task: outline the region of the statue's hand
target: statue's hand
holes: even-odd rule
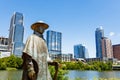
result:
[[[49,65],[51,65],[55,66],[55,70],[57,71],[59,67],[59,63],[57,62],[48,62]]]
[[[35,72],[34,71],[30,71],[29,73],[28,71],[28,76],[30,80],[34,80],[35,76]]]
[[[58,70],[59,64],[58,62],[54,62],[55,66],[55,70]]]
[[[28,71],[27,69],[28,73],[28,76],[30,80],[35,80],[36,76],[34,69],[32,65],[28,65]]]

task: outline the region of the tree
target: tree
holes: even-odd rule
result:
[[[23,62],[22,58],[16,57],[16,64],[17,64],[16,68],[18,69],[22,69],[22,62]]]

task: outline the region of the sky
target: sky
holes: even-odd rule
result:
[[[27,37],[31,35],[33,32],[30,27],[32,23],[39,21],[43,21],[49,25],[49,30],[57,31],[62,33],[62,53],[74,53],[74,45],[78,44],[82,44],[85,45],[88,50],[89,54],[89,57],[92,58],[96,56],[95,37],[95,32],[96,28],[101,27],[104,29],[104,35],[110,39],[111,39],[113,45],[116,44],[120,44],[120,0],[1,0],[0,5],[0,36],[7,37],[8,37],[9,32],[10,22],[12,16],[14,12],[18,12],[23,13],[24,17],[24,44],[26,41]],[[46,33],[44,33],[44,38],[46,35]]]

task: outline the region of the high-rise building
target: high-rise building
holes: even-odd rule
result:
[[[81,44],[77,44],[79,45],[74,45],[74,57],[75,59],[80,58],[88,58],[88,52],[86,48],[84,48],[86,47]]]
[[[23,14],[18,12],[15,12],[12,17],[11,20],[9,32],[9,50],[12,51],[10,52],[16,56],[21,56],[22,55],[23,45],[24,47],[23,40],[24,33],[23,20]]]
[[[2,37],[0,37],[0,52],[7,52],[8,50],[8,38]]]
[[[89,58],[89,53],[87,48],[85,48],[85,58]]]
[[[59,54],[58,56],[58,60],[59,58],[62,62],[67,61],[65,62],[70,62],[72,59],[72,54]]]
[[[51,61],[52,60],[61,60],[63,63],[64,61],[68,62],[72,60],[73,60],[73,54],[72,54],[67,53],[69,54],[65,53],[66,54],[63,53],[61,54],[50,54]]]
[[[104,37],[104,31],[102,27],[98,28],[97,28],[95,32],[95,36],[96,44],[96,57],[98,58],[102,58],[102,49],[101,38]]]
[[[48,50],[50,54],[61,54],[61,50],[62,40],[62,33],[60,32],[58,32],[50,30],[48,31],[47,32],[47,42]]]
[[[113,54],[114,58],[118,58],[116,59],[120,60],[120,44],[115,44],[117,45],[113,45]]]
[[[113,58],[113,50],[111,40],[106,37],[102,37],[101,42],[102,40],[102,57],[105,58]]]

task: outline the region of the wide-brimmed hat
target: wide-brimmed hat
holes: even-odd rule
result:
[[[35,30],[37,27],[41,27],[45,29],[44,30],[48,28],[50,26],[42,21],[37,21],[39,22],[36,22],[31,25],[31,29]]]

